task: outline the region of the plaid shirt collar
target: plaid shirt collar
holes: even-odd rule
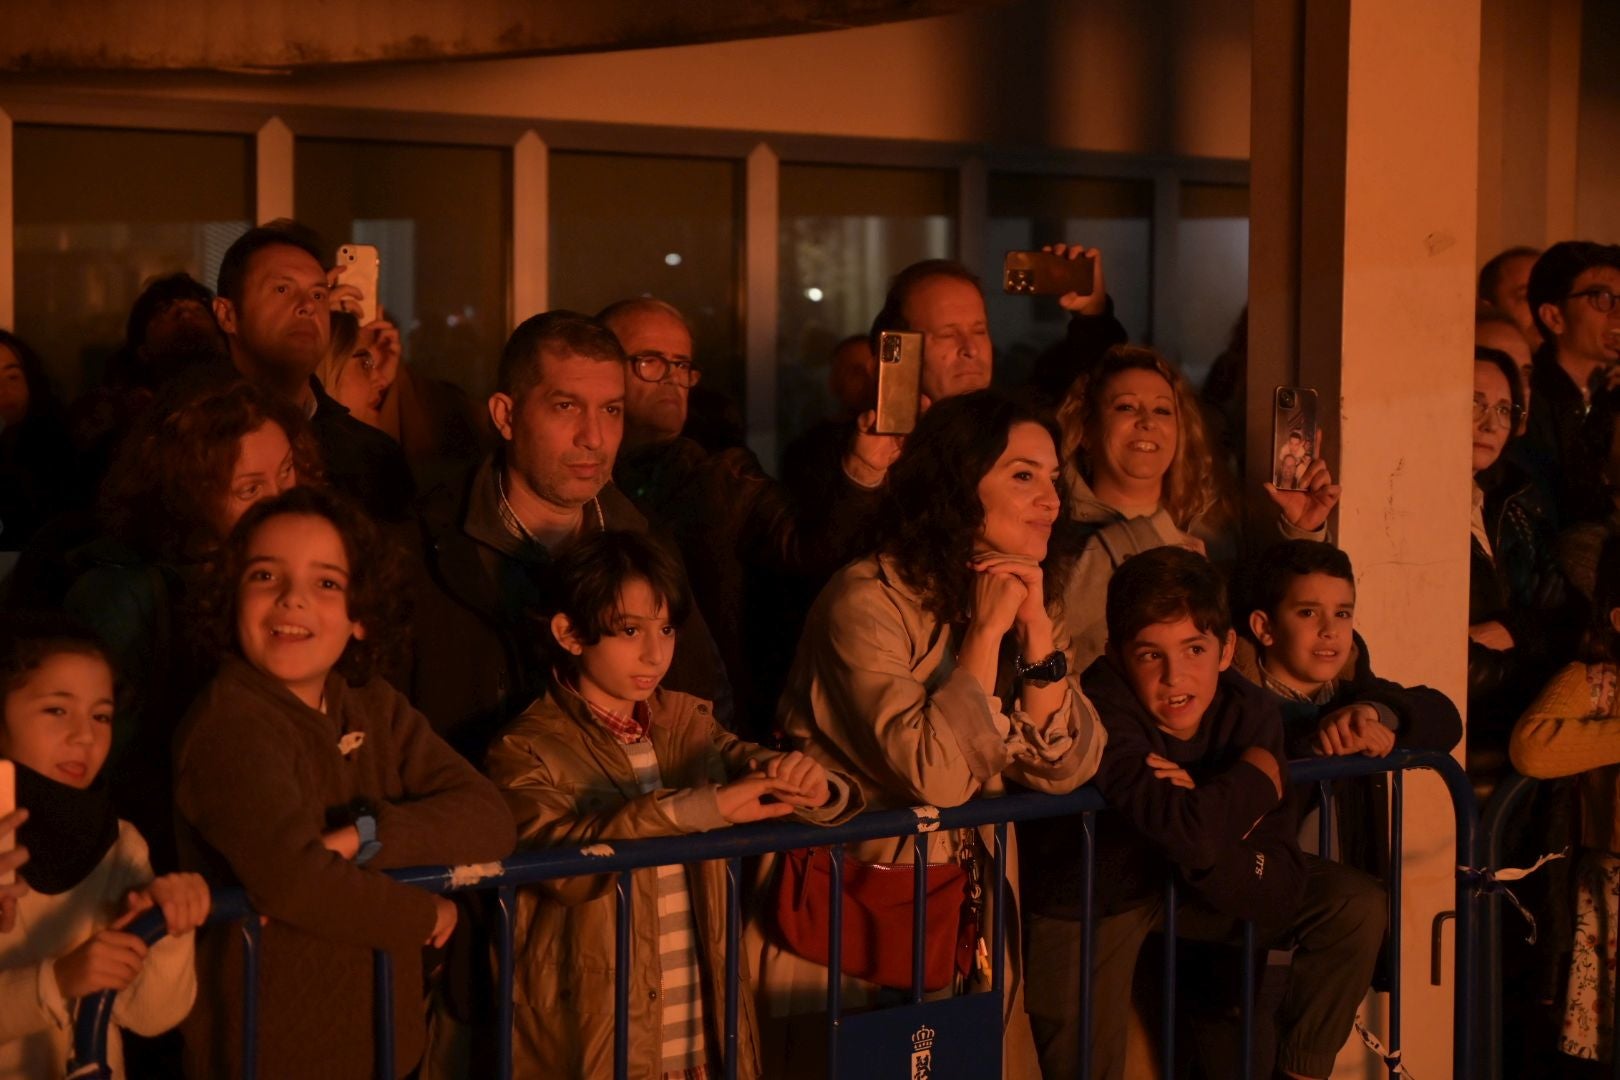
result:
[[[650,723],[650,710],[646,702],[635,702],[629,716],[600,707],[581,695],[571,677],[559,675],[557,681],[560,686],[580,700],[586,707],[590,715],[620,743],[627,745],[647,740]]]
[[[1318,706],[1324,705],[1331,701],[1339,689],[1339,679],[1332,679],[1322,686],[1315,695],[1308,695],[1285,683],[1274,678],[1269,672],[1263,662],[1258,665],[1262,686],[1266,689],[1282,697],[1286,700]]]

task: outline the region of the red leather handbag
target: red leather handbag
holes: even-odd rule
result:
[[[843,860],[842,972],[885,987],[908,990],[913,986],[913,965],[915,869],[910,864],[873,864],[860,862],[846,855]],[[829,927],[831,919],[831,856],[827,847],[790,851],[783,854],[777,884],[775,919],[781,945],[794,954],[823,965],[829,962]],[[968,976],[972,969],[978,933],[968,906],[969,873],[958,863],[929,864],[925,900],[924,989],[931,992],[949,988],[954,975]]]

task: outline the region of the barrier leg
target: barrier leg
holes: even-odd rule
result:
[[[375,1070],[378,1080],[395,1080],[395,1055],[392,956],[385,950],[374,950],[374,994]]]
[[[995,886],[994,907],[995,913],[992,940],[992,989],[999,994],[1004,990],[1004,970],[1006,965],[1005,948],[1006,927],[1005,908],[1007,861],[1007,823],[1001,823],[995,827],[995,859],[997,870]]]
[[[836,1079],[838,1039],[841,1005],[843,896],[842,879],[842,861],[845,847],[841,844],[831,846],[830,870],[831,914],[829,921],[827,1036],[827,1073],[829,1080]]]
[[[514,951],[515,889],[509,885],[497,890],[498,989],[497,1010],[498,1033],[497,1038],[497,1067],[500,1080],[511,1080],[513,1071],[513,1024],[515,968]]]
[[[617,877],[616,890],[618,900],[616,918],[614,1070],[616,1080],[628,1080],[629,1064],[629,992],[631,964],[631,917],[633,878],[631,871],[621,871]]]
[[[914,894],[912,1003],[921,1003],[924,995],[926,919],[927,873],[930,833],[918,833],[914,838]]]
[[[737,1050],[738,1034],[740,939],[740,888],[741,860],[733,857],[725,862],[726,882],[726,944],[724,1046],[724,1067],[726,1080],[737,1080],[738,1070]]]
[[[1252,921],[1245,921],[1243,931],[1242,1013],[1242,1068],[1241,1077],[1245,1080],[1252,1080],[1254,1070],[1255,980],[1256,927]]]
[[[1161,1046],[1161,1075],[1175,1076],[1176,981],[1177,921],[1176,901],[1176,884],[1172,873],[1165,886],[1164,941],[1163,977],[1164,983]]]
[[[1402,889],[1404,854],[1404,773],[1398,769],[1391,774],[1391,831],[1389,876],[1388,880],[1389,1000],[1388,1054],[1398,1059],[1401,1049],[1401,1015]],[[1392,1080],[1396,1075],[1397,1064],[1390,1064],[1389,1070]]]
[[[1094,949],[1094,864],[1095,812],[1087,812],[1081,815],[1082,860],[1081,869],[1081,965],[1080,1018],[1080,1080],[1090,1080],[1093,1018],[1093,974],[1092,970]]]
[[[242,1074],[243,1080],[255,1080],[257,1073],[257,1021],[259,985],[258,972],[261,937],[261,926],[258,916],[251,914],[240,923],[243,937],[243,1049]]]

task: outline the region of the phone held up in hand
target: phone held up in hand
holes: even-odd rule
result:
[[[1004,261],[1003,291],[1008,294],[1022,295],[1061,296],[1071,292],[1088,294],[1093,290],[1094,274],[1094,258],[1084,255],[1074,259],[1048,252],[1036,251],[1008,251]]]
[[[378,249],[373,245],[349,243],[338,248],[336,264],[338,276],[333,296],[338,307],[357,316],[361,325],[364,326],[378,319],[379,311],[378,287],[380,274],[380,258]]]
[[[1273,430],[1273,461],[1272,482],[1278,490],[1305,490],[1304,479],[1316,452],[1318,425],[1318,396],[1314,389],[1279,386],[1274,389]]]
[[[909,434],[915,427],[920,410],[920,381],[922,354],[922,335],[916,332],[884,331],[879,336],[878,359],[877,404],[874,432],[880,434]]]

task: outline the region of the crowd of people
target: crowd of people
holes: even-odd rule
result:
[[[242,1053],[244,935],[209,919],[211,889],[242,886],[259,917],[258,1074],[349,1079],[375,1074],[373,951],[392,956],[395,1072],[429,1079],[489,1075],[496,1023],[489,911],[476,893],[444,898],[381,873],[401,866],[492,863],[517,851],[700,832],[779,817],[835,826],[864,811],[1096,785],[1112,808],[1096,821],[1095,930],[1083,945],[1082,824],[1075,818],[1021,823],[1004,850],[977,829],[935,836],[922,958],[930,997],[989,987],[988,927],[1006,914],[1005,1076],[1119,1078],[1154,1068],[1131,1028],[1156,995],[1142,952],[1165,922],[1165,877],[1179,879],[1176,934],[1214,957],[1186,974],[1183,1055],[1204,1077],[1234,1076],[1243,922],[1267,960],[1259,992],[1257,1076],[1328,1077],[1376,975],[1387,929],[1388,823],[1381,781],[1343,783],[1330,820],[1289,778],[1290,759],[1455,748],[1464,732],[1457,702],[1376,676],[1356,616],[1356,575],[1327,530],[1341,491],[1316,445],[1267,493],[1270,524],[1248,536],[1233,461],[1241,452],[1243,323],[1200,395],[1164,355],[1125,340],[1096,249],[1053,244],[1056,255],[1094,260],[1093,291],[1059,298],[1071,321],[1022,386],[997,386],[982,283],[962,264],[933,259],[900,270],[866,338],[840,342],[832,390],[847,407],[787,449],[779,479],[732,433],[690,415],[703,364],[683,312],[652,296],[610,298],[596,317],[558,309],[524,319],[505,344],[487,404],[414,371],[386,314],[363,325],[342,303],[322,243],[293,221],[248,230],[225,253],[214,290],[177,272],[145,288],[105,383],[65,406],[26,343],[0,332],[0,521],[15,560],[0,617],[0,756],[14,769],[17,810],[0,818],[1,1079],[65,1074],[77,999],[115,990],[111,1067],[128,1077],[236,1076]],[[1532,902],[1556,930],[1518,961],[1542,982],[1516,1006],[1572,1059],[1607,1060],[1620,880],[1620,454],[1620,248],[1566,243],[1502,253],[1481,271],[1475,364],[1467,760],[1483,793],[1509,766],[1550,779],[1523,845],[1578,844],[1581,859]],[[518,893],[512,1033],[517,1076],[611,1076],[615,1021],[628,1022],[631,1077],[687,1079],[721,1075],[723,1018],[735,1003],[739,1077],[824,1075],[829,848],[768,856],[749,876],[736,1002],[728,1002],[725,867],[709,862],[634,874],[628,1017],[615,1017],[616,897],[612,875],[563,878]],[[844,1007],[906,1002],[913,982],[910,841],[889,838],[845,849]],[[874,431],[877,335],[894,329],[922,334],[921,419],[905,436]],[[126,927],[157,906],[169,933],[150,948]],[[1076,970],[1092,969],[1094,1010],[1085,1043]]]

